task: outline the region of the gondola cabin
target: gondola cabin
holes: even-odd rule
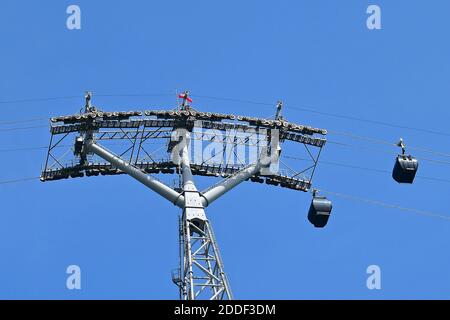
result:
[[[392,175],[393,179],[399,183],[413,183],[416,173],[418,169],[418,160],[410,155],[398,155],[396,159],[395,165],[393,169]]]
[[[312,200],[308,214],[308,220],[317,228],[323,228],[327,224],[332,208],[332,202],[325,197],[321,196],[314,196]]]

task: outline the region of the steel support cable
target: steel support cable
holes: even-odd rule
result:
[[[341,118],[356,121],[358,121],[399,128],[424,132],[432,134],[444,135],[445,136],[450,136],[450,133],[427,129],[401,125],[374,120],[351,116],[334,113],[319,111],[315,109],[288,105],[287,108],[290,109],[314,113],[329,116]],[[209,96],[205,95],[195,95],[193,97],[234,102],[269,106],[274,107],[276,103],[270,103],[251,100]],[[102,93],[94,95],[100,97],[139,97],[162,96],[172,96],[172,93],[131,93],[113,94]],[[33,102],[80,98],[82,95],[73,95],[75,96],[55,97],[43,98],[25,99],[4,101],[0,101],[0,104]]]
[[[450,133],[427,129],[402,125],[375,120],[368,119],[346,115],[321,111],[310,107],[290,106],[288,105],[284,108],[295,110],[318,114],[333,117],[355,121],[357,121],[398,128],[446,136],[450,136]],[[206,95],[200,95],[194,94],[193,97],[215,100],[260,105],[270,106],[272,107],[276,105],[276,103],[270,103],[250,100],[225,97],[218,97]],[[54,97],[40,98],[36,98],[12,100],[0,101],[0,104],[26,103],[33,102],[46,101],[83,98],[83,95],[75,95],[71,96]],[[172,96],[172,93],[142,93],[128,94],[124,93],[120,94],[113,94],[101,93],[94,95],[100,97],[139,97],[162,96]]]
[[[346,147],[355,148],[361,150],[367,150],[379,153],[380,152],[392,155],[392,153],[387,151],[371,148],[364,146],[359,146],[340,142],[334,141],[327,141],[327,143]],[[43,146],[39,147],[28,147],[18,148],[4,149],[0,149],[0,153],[5,152],[9,152],[26,151],[46,149],[49,148],[46,146]],[[439,164],[444,165],[450,165],[449,161],[438,160],[421,157],[416,157],[417,159],[425,161]],[[57,146],[57,148],[68,147],[70,147],[70,145],[64,145],[60,146]],[[153,144],[157,145],[160,144],[164,144],[162,143],[158,143],[146,142],[149,144]],[[112,144],[105,144],[108,145],[114,145]]]
[[[387,125],[392,127],[396,127],[404,129],[408,129],[430,133],[450,136],[450,134],[426,129],[399,125],[349,116],[330,113],[315,110],[306,108],[301,108],[293,106],[288,106],[288,108],[296,110],[307,111],[325,115],[367,122],[377,124]],[[347,136],[353,138],[386,145],[395,146],[395,144],[389,141],[362,136],[340,131],[328,131],[331,133]],[[276,104],[247,100],[230,98],[199,95],[193,95],[200,98],[228,101],[252,104],[272,106]],[[67,97],[39,98],[35,99],[29,99],[5,101],[0,102],[1,103],[15,103],[28,102],[43,101],[65,99],[79,98],[81,96],[69,96]],[[116,97],[125,96],[123,97],[138,96],[142,97],[147,96],[168,96],[173,94],[165,93],[157,93],[153,94],[149,93],[138,94],[99,94],[95,96],[112,97]],[[412,146],[408,146],[409,149],[430,153],[441,156],[450,157],[450,154],[437,151],[425,148],[416,147]],[[39,128],[46,127],[44,126],[33,126],[29,127],[0,129],[0,132],[5,131],[14,131]],[[19,120],[15,121],[6,121],[6,123],[17,123],[22,122]],[[34,121],[39,119],[28,119],[22,121],[24,122]]]
[[[448,220],[450,220],[450,216],[445,214],[438,213],[414,208],[401,206],[396,204],[393,204],[376,200],[365,198],[358,196],[342,193],[332,191],[323,189],[319,189],[321,193],[330,195],[342,198],[347,200],[365,203],[369,204],[397,210],[416,214],[426,216]],[[22,178],[11,180],[0,181],[0,185],[31,181],[33,180],[37,180],[41,177],[29,177],[27,178]]]
[[[408,207],[406,207],[381,201],[371,199],[353,195],[341,193],[322,189],[318,189],[321,193],[330,195],[353,201],[361,202],[382,207],[394,209],[401,211],[427,216],[441,219],[450,220],[450,216],[446,214],[440,213]]]
[[[50,101],[64,100],[77,99],[84,98],[83,95],[73,95],[71,96],[66,96],[52,97],[34,98],[20,99],[10,100],[6,100],[0,101],[0,104],[8,104],[27,103],[37,102]]]
[[[351,133],[339,131],[328,131],[331,133],[342,135],[353,138],[391,146],[395,146],[395,144],[389,141],[378,139],[357,135]],[[274,104],[270,103],[247,100],[199,95],[193,95],[202,98],[220,100],[261,105],[274,106]],[[4,101],[0,101],[0,103],[18,103],[29,102],[44,101],[66,99],[80,98],[80,96],[67,96],[65,97],[58,97],[44,98],[28,99]],[[323,112],[311,109],[294,107],[289,107],[287,108],[305,110],[316,113],[341,117],[342,118],[346,118],[380,124],[387,124],[387,123],[359,118],[336,114]],[[173,94],[165,93],[141,93],[136,94],[98,94],[97,96],[111,97],[118,96],[116,97],[123,96],[168,96]],[[420,151],[446,157],[450,157],[450,154],[437,151],[425,148],[416,147],[412,146],[408,146],[408,149]],[[27,127],[12,128],[0,129],[0,132],[15,131],[47,127],[45,126],[31,126]],[[392,124],[388,124],[391,126],[410,129],[415,129],[431,133],[439,133],[439,132],[431,130],[418,128],[401,126]],[[38,118],[34,119],[30,119],[13,121],[0,122],[0,124],[26,122],[38,120]],[[449,135],[449,134],[441,132],[440,134]]]
[[[0,149],[0,153],[5,152],[6,152],[29,151],[34,150],[48,149],[48,146],[32,146],[28,147],[24,147],[5,149]],[[113,142],[102,142],[102,145],[109,146],[123,146],[122,144],[118,143],[114,143],[115,141]],[[165,146],[167,142],[148,142],[145,144],[152,145],[160,145]],[[53,147],[56,148],[62,148],[73,147],[73,144],[67,145],[69,144],[64,144],[66,145],[60,145]],[[102,140],[105,141],[109,141],[107,140]]]
[[[48,101],[70,99],[79,99],[84,97],[80,95],[80,96],[55,97],[43,98],[37,98],[23,99],[4,101],[0,101],[0,104],[28,103],[44,101]],[[103,94],[95,94],[96,97],[144,97],[167,96],[172,96],[172,93],[157,93],[153,94],[149,93],[124,94],[106,94],[108,93]],[[18,120],[4,121],[0,122],[0,125],[4,125],[20,123],[38,121],[48,120],[48,118],[41,117],[43,118],[26,119],[22,120]],[[243,101],[247,103],[251,103],[253,102],[247,101]],[[243,102],[238,100],[234,100],[237,102]],[[273,105],[271,104],[265,104],[268,105]]]
[[[391,172],[387,170],[381,169],[363,167],[347,164],[335,162],[326,161],[322,160],[321,163],[328,165],[344,167],[361,170],[390,174]],[[43,146],[41,147],[20,148],[14,149],[6,149],[0,150],[0,152],[25,151],[28,150],[37,150],[46,149],[49,147]],[[430,177],[422,176],[417,176],[417,178],[422,179],[435,181],[442,182],[450,183],[450,180],[446,179]],[[283,156],[284,158],[289,159],[301,161],[311,161],[307,158],[302,158],[290,156]],[[68,145],[61,146],[57,146],[58,148],[67,147],[71,147]],[[449,162],[445,164],[450,164]]]
[[[70,96],[66,96],[46,97],[36,98],[16,99],[6,100],[0,101],[0,104],[7,104],[28,103],[50,101],[66,100],[75,99],[85,99],[84,95],[72,95]],[[174,93],[122,93],[118,94],[100,93],[95,93],[95,97],[140,97],[163,96],[172,96]]]
[[[4,129],[0,129],[0,132],[16,131],[32,129],[43,128],[48,128],[48,125],[41,125],[37,126],[34,126],[22,127],[8,128]]]
[[[285,105],[284,108],[328,116],[338,118],[368,123],[385,126],[396,128],[404,129],[438,135],[450,136],[450,133],[433,130],[428,129],[395,124],[381,121],[368,119],[346,115],[328,112],[321,111],[310,107],[305,107]],[[203,95],[192,95],[193,97],[197,97],[201,98],[221,101],[225,101],[241,103],[253,104],[258,105],[262,105],[274,107],[277,103],[270,103],[243,99],[239,99],[223,97],[218,97]]]
[[[335,166],[344,167],[351,169],[356,169],[360,170],[369,171],[386,174],[391,174],[392,172],[388,170],[382,169],[363,167],[354,165],[335,162],[333,162],[321,160],[319,163],[321,163],[327,165]],[[416,178],[426,180],[435,181],[439,182],[450,183],[450,179],[437,178],[433,177],[423,176],[418,175]],[[309,160],[311,159],[288,156],[284,156],[284,158],[289,159],[301,161],[311,161]]]
[[[33,118],[20,120],[16,120],[0,121],[0,125],[8,125],[21,123],[25,123],[41,121],[48,121],[48,118],[44,118],[42,117],[40,118]]]
[[[366,136],[356,135],[352,133],[340,131],[328,130],[328,132],[332,134],[344,136],[349,137],[356,140],[361,140],[371,142],[371,143],[384,145],[398,147],[396,143],[393,143],[389,141],[375,138],[368,137]],[[407,149],[415,150],[433,154],[444,157],[450,157],[450,153],[446,153],[425,148],[420,147],[416,147],[407,145]]]
[[[48,149],[48,146],[43,146],[41,147],[28,147],[18,148],[4,149],[0,149],[0,153],[7,152],[25,151],[36,150]]]
[[[173,96],[173,93],[121,93],[117,94],[99,93],[94,93],[94,97],[148,97],[167,96]]]
[[[388,154],[392,156],[393,154],[392,152],[375,148],[368,147],[366,146],[362,146],[345,143],[334,141],[327,140],[327,144],[333,144],[338,146],[354,148],[359,150],[372,151],[372,152]],[[434,163],[445,165],[450,165],[450,161],[440,160],[431,159],[420,156],[414,156],[419,160],[421,160]]]
[[[379,201],[341,193],[333,192],[334,191],[320,190],[324,193],[344,198],[349,200],[362,202],[385,207],[414,213],[424,215],[441,218],[448,220],[450,220],[449,216],[438,214],[433,212],[404,207],[397,205]],[[401,126],[378,121],[371,120],[335,114],[323,112],[315,110],[295,107],[290,107],[290,109],[294,109],[341,118],[372,123],[382,125],[389,126],[418,131],[448,136],[450,134],[421,128],[417,128],[405,126]],[[4,184],[34,180],[35,179],[39,179],[39,177],[32,177],[28,178],[24,178],[4,181],[0,181],[0,184]],[[234,99],[225,99],[228,101],[232,101],[271,106],[274,104],[264,103]],[[32,102],[29,98],[28,100],[4,101],[0,103],[0,104],[7,103],[13,103]],[[39,101],[52,100],[64,98],[75,98],[73,97],[61,97],[57,98],[34,99],[33,101]],[[18,130],[25,129],[38,128],[37,127],[15,128],[10,128],[4,131]],[[427,149],[422,149],[422,151],[431,152],[435,151]],[[209,97],[203,96],[201,97],[219,99],[216,97]],[[413,149],[419,150],[420,148],[409,147]],[[224,100],[223,98],[219,98],[220,100]],[[390,143],[384,143],[387,144],[394,145]],[[445,154],[446,156],[450,156],[450,155]],[[79,99],[79,96],[75,97]],[[375,139],[369,139],[372,141]],[[439,152],[438,154],[443,154]],[[381,171],[376,169],[374,170]]]
[[[300,107],[291,106],[287,105],[286,108],[289,109],[304,111],[335,117],[358,121],[366,122],[375,124],[382,125],[404,129],[412,130],[434,134],[437,134],[446,136],[450,136],[450,133],[446,133],[427,129],[423,128],[419,128],[388,123],[380,121],[372,120],[349,116],[319,111],[312,109]],[[270,103],[253,101],[249,100],[245,100],[229,98],[214,97],[210,96],[194,95],[201,98],[234,102],[269,106],[273,107],[276,104]],[[344,135],[372,142],[379,143],[392,146],[396,146],[396,144],[389,141],[356,135],[349,133],[336,131],[332,131],[328,130],[329,133]],[[414,150],[432,153],[438,155],[442,155],[450,158],[450,154],[440,152],[429,149],[411,146],[408,146],[409,149]]]
[[[61,100],[80,99],[84,99],[84,95],[74,95],[70,96],[48,97],[38,98],[20,99],[0,101],[0,104],[7,104],[30,103],[36,102],[55,101]],[[134,94],[112,94],[104,93],[106,94],[99,93],[101,94],[95,94],[96,97],[146,97],[167,96],[171,96],[174,94],[164,93],[146,93],[142,94],[138,93]],[[22,123],[42,121],[48,121],[48,118],[44,117],[40,117],[20,120],[22,119],[4,121],[0,121],[0,125],[8,125]]]
[[[41,178],[39,177],[26,177],[24,178],[19,178],[15,179],[7,180],[0,181],[0,185],[16,183],[20,182],[24,182],[28,181],[37,180]]]

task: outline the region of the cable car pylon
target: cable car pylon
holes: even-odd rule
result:
[[[207,207],[244,181],[256,182],[306,192],[311,187],[313,174],[326,139],[315,135],[327,135],[327,130],[288,122],[281,115],[282,103],[278,102],[275,120],[197,111],[188,104],[193,102],[187,90],[178,96],[183,102],[174,110],[161,110],[106,112],[91,105],[92,93],[86,93],[84,111],[74,115],[51,118],[51,137],[45,167],[41,175],[41,181],[50,181],[88,176],[126,174],[181,209],[179,225],[180,266],[172,275],[172,280],[179,288],[180,298],[185,300],[206,299],[216,300],[234,299],[211,224],[205,212]],[[257,151],[256,160],[249,159],[248,163],[211,163],[204,159],[200,164],[191,158],[190,145],[195,140],[208,141],[221,141],[225,152],[230,145],[237,158],[236,146],[255,147]],[[303,144],[299,151],[306,153],[312,161],[306,168],[282,173],[272,167],[278,168],[281,151],[281,143],[287,141]],[[310,216],[318,228],[326,225],[331,208],[331,201],[314,195]],[[159,160],[152,157],[153,153],[146,150],[148,140],[166,139],[170,160]],[[70,134],[75,134],[73,152],[76,158],[65,164],[62,159],[69,153],[57,156],[57,148]],[[173,189],[155,177],[151,173],[165,173],[172,174],[176,172],[180,175],[180,187]],[[193,175],[224,177],[221,181],[199,192]],[[131,145],[123,152],[113,152],[103,146],[102,141],[119,140]],[[198,128],[207,130],[198,133]],[[229,134],[232,130],[236,131],[235,135]],[[54,135],[62,138],[53,139]]]

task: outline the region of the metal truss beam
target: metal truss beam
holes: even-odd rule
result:
[[[51,126],[51,134],[60,134],[83,131],[95,131],[106,128],[124,129],[141,128],[145,130],[152,127],[158,127],[175,128],[182,119],[191,126],[194,126],[196,121],[201,123],[202,129],[212,129],[221,131],[234,130],[238,130],[244,132],[251,132],[262,129],[279,129],[281,133],[280,139],[284,139],[320,147],[324,146],[326,139],[313,137],[312,134],[326,134],[326,130],[285,122],[246,117],[237,117],[232,116],[214,121],[208,118],[203,121],[201,117],[193,118],[183,118],[181,114],[170,119],[149,119],[105,120],[101,118],[88,118],[80,123],[72,123],[61,125],[56,124]],[[241,123],[219,122],[222,120],[232,118],[241,121],[246,121],[250,124]],[[146,115],[153,115],[152,113],[146,112]]]
[[[112,175],[124,174],[125,172],[108,163],[90,163],[86,165],[81,165],[69,166],[58,169],[50,169],[42,172],[41,181],[51,181],[70,178],[74,178],[87,176]],[[309,178],[291,177],[273,174],[269,176],[265,176],[261,174],[250,176],[249,181],[259,183],[267,182],[266,184],[305,192],[310,189],[311,183]],[[223,166],[215,164],[191,164],[191,170],[193,175],[216,177],[220,176],[224,177],[228,177],[238,172],[243,167],[229,166]],[[162,173],[173,174],[176,170],[176,166],[171,162],[139,162],[132,165],[146,173],[155,174]]]

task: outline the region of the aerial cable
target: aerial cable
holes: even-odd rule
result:
[[[450,220],[450,216],[443,214],[414,208],[397,205],[380,201],[347,194],[321,189],[320,188],[320,192],[352,201],[361,202],[392,209],[396,209],[402,211],[430,217],[438,218],[446,220]],[[40,177],[28,177],[24,178],[19,178],[17,179],[0,181],[0,185],[17,183],[22,182],[27,182],[40,179]]]
[[[34,126],[22,127],[8,128],[4,129],[0,129],[0,132],[16,131],[32,129],[43,128],[48,128],[48,125],[41,125],[37,126]]]
[[[327,116],[344,119],[368,123],[385,126],[396,128],[404,129],[432,134],[446,136],[450,136],[450,133],[433,130],[402,125],[380,121],[368,119],[346,115],[334,113],[326,112],[311,108],[303,107],[292,105],[287,104],[285,108],[289,109],[311,113]],[[199,95],[192,95],[200,98],[223,101],[227,101],[231,102],[252,104],[269,106],[273,107],[276,103],[271,103],[241,99],[230,98]]]
[[[16,120],[2,121],[1,120],[0,125],[8,125],[22,123],[36,122],[41,121],[47,121],[50,119],[46,118],[34,118],[30,119]]]
[[[295,110],[306,111],[325,115],[377,124],[387,125],[391,127],[397,127],[403,129],[407,129],[441,135],[450,136],[450,133],[446,133],[422,128],[418,128],[394,124],[360,118],[332,113],[318,111],[314,109],[291,106],[288,105],[287,108]],[[274,103],[261,102],[249,100],[231,98],[200,95],[192,95],[201,98],[210,99],[234,102],[269,106],[273,107]],[[347,136],[353,138],[386,145],[395,146],[395,144],[388,141],[357,135],[351,133],[339,131],[335,131],[327,130],[333,134]],[[18,103],[44,101],[79,98],[81,96],[75,95],[73,96],[41,98],[16,100],[4,101],[0,101],[1,104],[10,103]],[[127,97],[166,96],[172,96],[172,93],[160,93],[110,94],[100,94],[95,95],[102,97]],[[443,156],[450,157],[450,154],[432,150],[430,149],[408,146],[412,150],[421,151]],[[0,125],[7,124],[44,120],[44,118],[37,119],[31,119],[11,121],[0,122]],[[0,129],[0,131],[13,131],[29,129],[40,128],[38,125],[33,127],[12,128]]]
[[[306,112],[317,114],[349,120],[369,123],[396,128],[411,130],[437,135],[450,136],[450,133],[427,129],[402,125],[369,119],[322,111],[312,108],[302,107],[293,105],[291,106],[287,105],[288,109],[296,110]],[[225,97],[217,97],[215,96],[191,94],[191,96],[207,99],[233,102],[268,106],[273,107],[276,103],[271,103],[244,99],[240,99]],[[0,101],[0,104],[29,103],[33,102],[59,100],[76,99],[81,98],[81,95],[74,95],[72,96],[49,97],[41,98],[37,98],[23,99]],[[125,93],[117,94],[100,93],[95,96],[102,97],[139,97],[162,96],[172,96],[172,93],[133,93],[127,94]]]
[[[343,147],[347,147],[362,150],[371,151],[376,153],[380,153],[392,155],[392,152],[375,148],[374,148],[352,144],[347,143],[338,141],[328,140],[327,139],[327,144],[332,144]],[[444,165],[450,165],[450,161],[432,159],[423,157],[422,156],[418,156],[417,158],[424,161],[431,162]],[[434,150],[429,150],[429,152],[433,152],[435,154],[440,153],[442,152],[432,151]]]
[[[54,101],[61,100],[78,99],[83,96],[79,95],[75,95],[73,96],[66,96],[54,97],[36,98],[22,99],[12,100],[8,100],[0,101],[0,104],[9,104],[24,103],[28,103],[46,101]]]
[[[25,178],[20,178],[9,180],[0,181],[0,185],[6,184],[10,184],[14,183],[23,182],[34,180],[38,180],[41,178],[39,177],[27,177]]]
[[[6,100],[0,101],[0,104],[8,104],[25,103],[29,103],[47,101],[52,101],[65,100],[85,98],[83,95],[72,95],[70,96],[64,96],[48,97],[34,98],[18,99]],[[172,96],[172,93],[125,93],[115,94],[103,93],[99,93],[94,96],[101,97],[141,97],[162,96]]]
[[[173,96],[173,93],[130,93],[110,94],[104,93],[106,94],[97,94],[96,92],[95,96],[98,97],[148,97],[167,96]]]
[[[47,146],[43,146],[41,147],[28,147],[18,148],[4,149],[0,149],[0,153],[5,152],[9,152],[24,151],[39,150],[46,149],[49,147]]]
[[[448,220],[450,220],[450,216],[446,214],[437,213],[435,212],[417,209],[384,202],[380,201],[342,193],[322,189],[318,189],[323,193],[349,200],[354,201],[366,203],[387,208],[395,209],[406,212],[427,216]]]
[[[333,162],[321,160],[319,164],[321,163],[327,165],[335,166],[344,167],[351,169],[356,169],[360,170],[369,171],[386,174],[391,174],[392,172],[388,170],[373,168],[363,167],[354,165],[335,162]],[[437,178],[433,177],[423,176],[417,176],[417,178],[425,180],[437,181],[438,182],[450,183],[450,179]],[[289,159],[301,161],[312,161],[310,160],[311,159],[288,156],[283,156],[284,158]]]
[[[361,140],[371,142],[371,143],[384,145],[397,147],[398,145],[389,141],[385,140],[368,137],[366,136],[356,135],[352,133],[340,131],[328,130],[328,132],[332,134],[344,136],[349,137],[356,140]],[[420,151],[433,154],[440,156],[446,157],[450,157],[450,154],[426,148],[410,146],[408,144],[408,148],[413,150]]]

